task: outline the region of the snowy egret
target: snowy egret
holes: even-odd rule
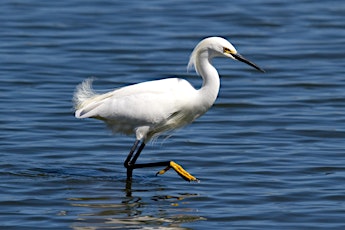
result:
[[[98,94],[92,90],[92,80],[86,80],[77,87],[74,97],[75,114],[76,118],[95,118],[104,121],[114,133],[119,132],[129,135],[136,134],[136,140],[123,165],[127,168],[127,179],[130,180],[134,169],[139,168],[161,166],[167,166],[156,174],[163,174],[172,167],[183,179],[190,181],[197,181],[197,178],[191,175],[179,165],[173,161],[166,161],[162,162],[138,164],[136,162],[145,145],[152,137],[156,137],[164,132],[171,131],[189,124],[202,115],[213,105],[217,97],[220,85],[220,81],[218,73],[210,61],[215,57],[226,57],[243,62],[264,73],[264,70],[241,56],[230,42],[220,37],[210,37],[202,40],[194,49],[190,57],[188,68],[194,67],[196,71],[203,79],[203,83],[201,89],[195,89],[187,80],[176,78],[171,78],[145,82],[123,87],[104,94]]]

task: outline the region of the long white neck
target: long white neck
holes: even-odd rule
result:
[[[195,65],[197,71],[201,76],[203,79],[203,83],[201,88],[199,89],[200,99],[203,103],[207,109],[212,106],[216,99],[218,95],[220,86],[220,81],[218,73],[214,66],[211,63],[211,59],[207,54],[206,56],[205,53],[198,56]]]

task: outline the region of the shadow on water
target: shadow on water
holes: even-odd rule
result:
[[[130,180],[108,176],[100,176],[100,173],[93,170],[79,170],[72,172],[69,168],[67,171],[61,170],[37,168],[25,173],[25,177],[39,178],[49,187],[49,183],[53,183],[56,189],[56,183],[60,183],[59,193],[61,193],[60,198],[66,202],[64,210],[60,210],[59,215],[63,215],[70,218],[70,227],[74,229],[105,229],[122,228],[139,229],[143,228],[186,229],[190,229],[182,226],[184,224],[204,220],[191,205],[192,201],[198,199],[198,194],[184,193],[177,189],[170,188],[161,178],[151,178],[140,177]]]

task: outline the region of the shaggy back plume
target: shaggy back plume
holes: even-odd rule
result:
[[[73,101],[75,110],[77,110],[82,107],[84,102],[88,99],[93,97],[97,95],[93,89],[92,88],[92,83],[94,79],[93,78],[89,78],[85,80],[82,83],[78,85],[74,94]]]

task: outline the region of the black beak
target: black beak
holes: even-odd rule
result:
[[[265,71],[261,68],[257,66],[257,65],[250,61],[245,58],[239,54],[238,53],[236,54],[230,54],[237,60],[243,62],[253,67],[259,71],[264,73]]]

